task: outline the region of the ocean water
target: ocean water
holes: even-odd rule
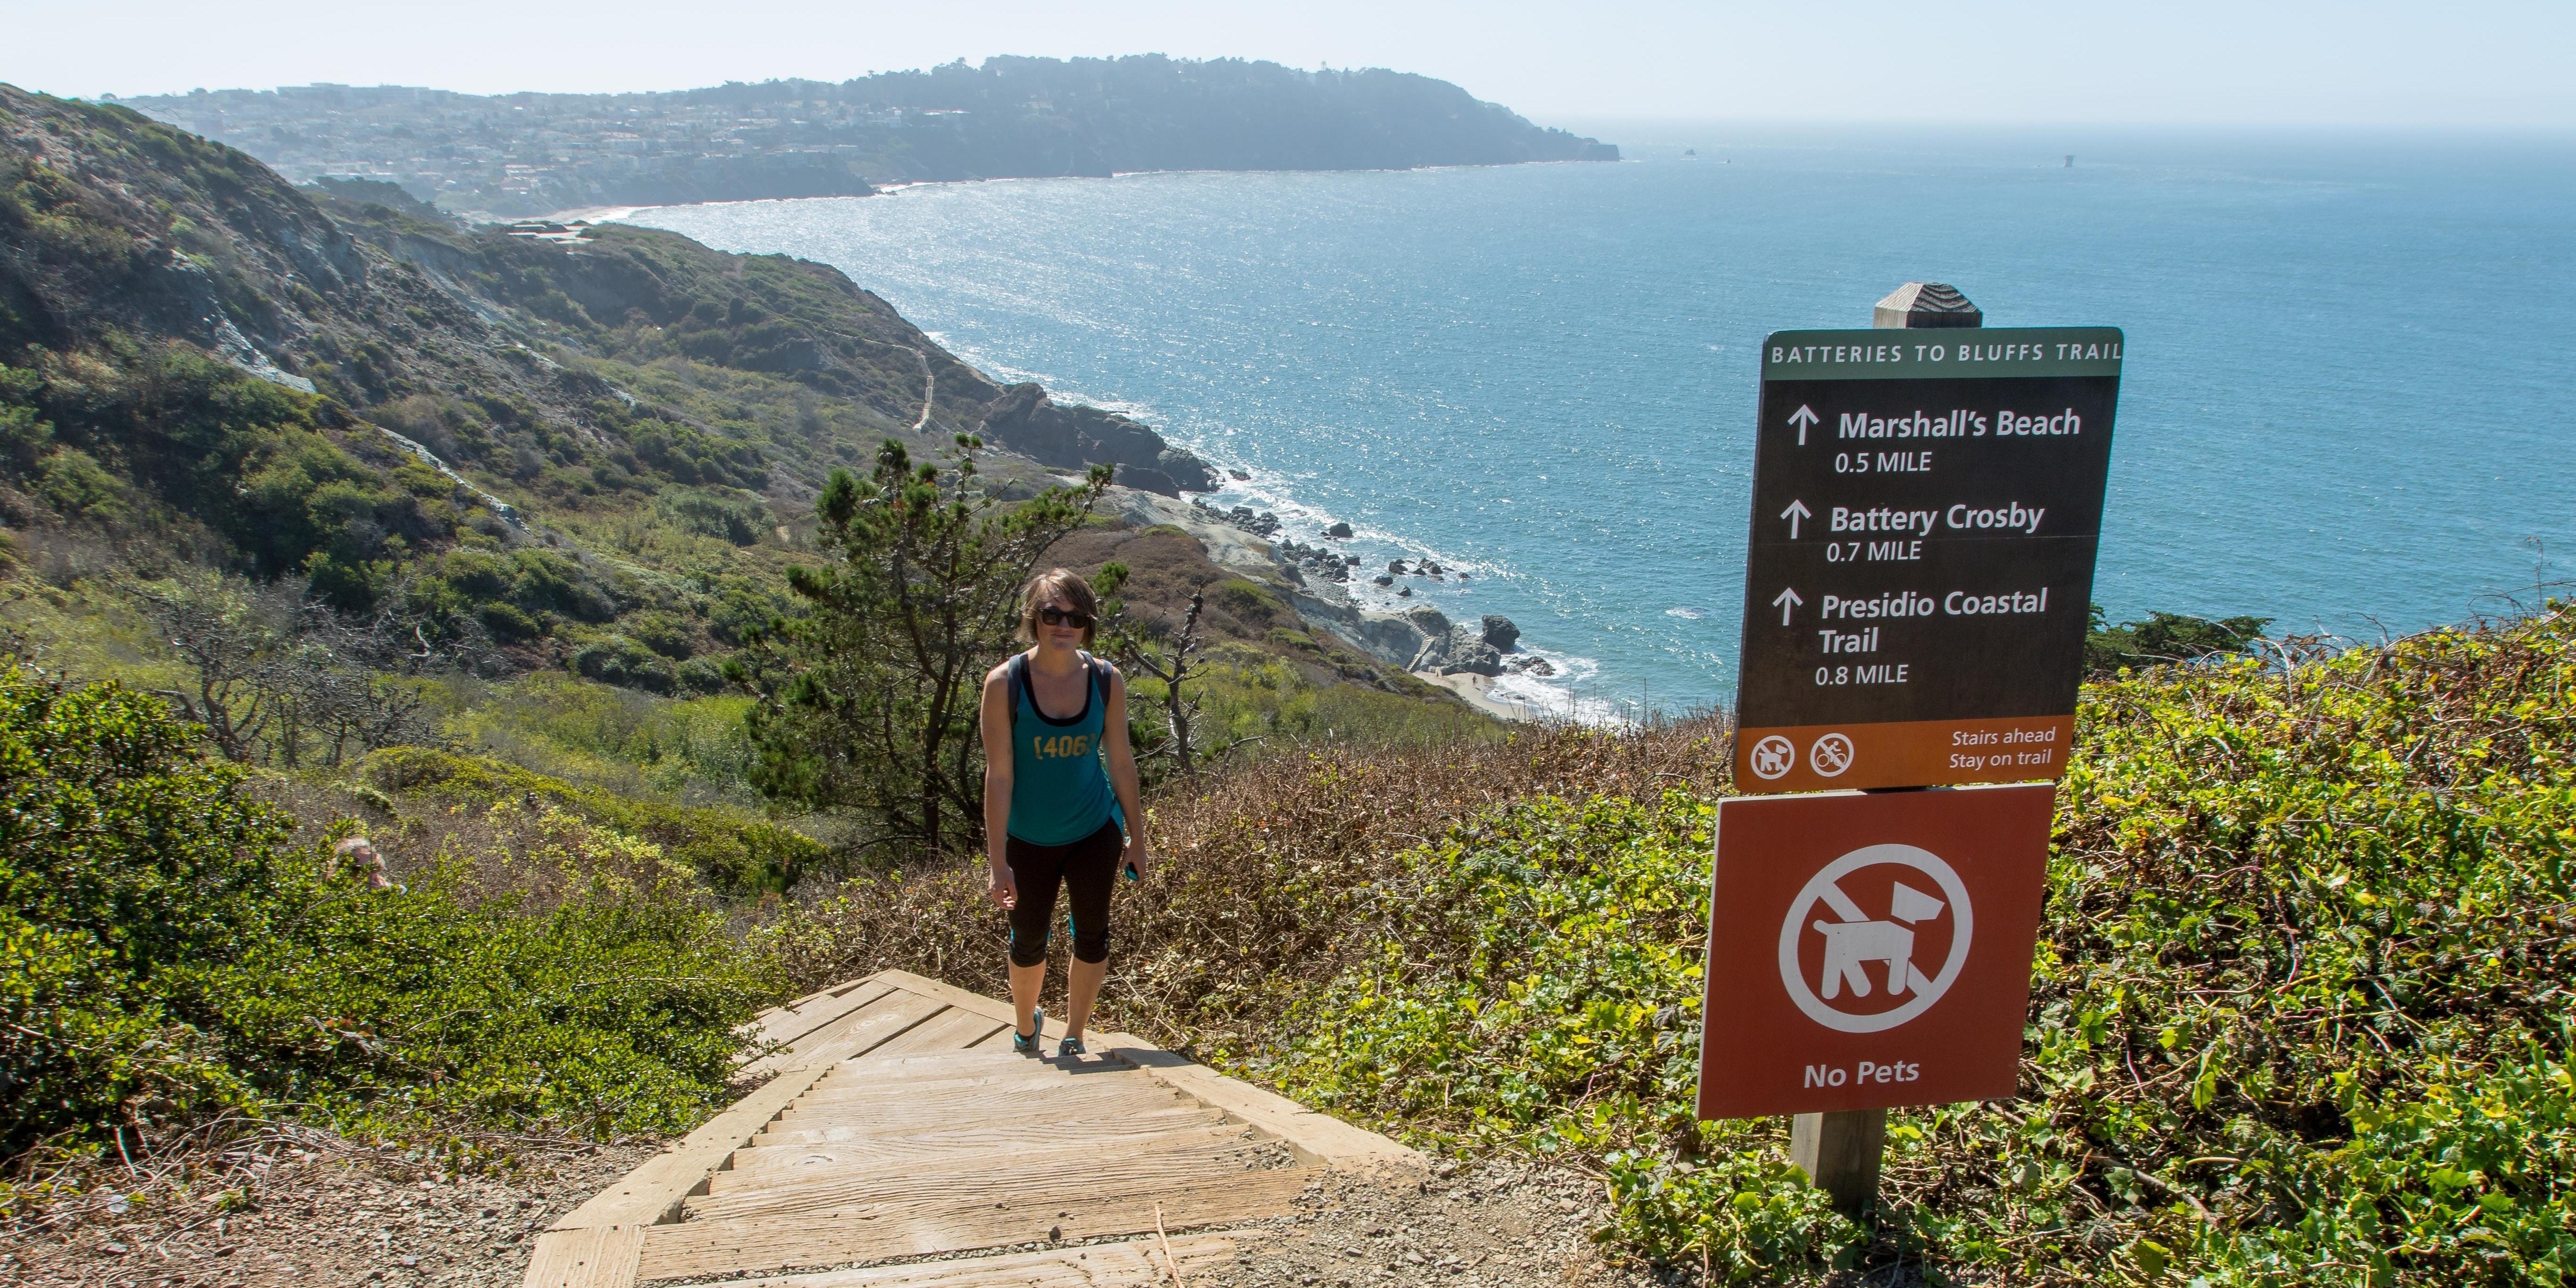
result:
[[[1597,717],[1727,703],[1736,649],[1760,338],[1777,328],[1867,326],[1872,302],[1907,279],[1953,282],[1985,309],[1989,326],[2117,324],[2130,338],[2095,597],[2117,621],[2153,610],[2270,616],[2276,629],[2374,637],[2511,609],[2576,559],[2576,398],[2566,306],[2576,289],[2576,141],[2518,138],[1797,131],[1666,123],[1599,127],[1635,159],[1621,164],[1329,173],[1176,173],[918,186],[875,197],[656,208],[631,217],[731,251],[784,252],[837,266],[987,372],[1132,413],[1217,463],[1252,475],[1210,500],[1271,510],[1302,540],[1346,519],[1367,562],[1430,557],[1466,576],[1399,582],[1453,616],[1506,613],[1561,671],[1553,681],[1508,680],[1510,697]]]

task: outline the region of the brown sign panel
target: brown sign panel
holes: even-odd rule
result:
[[[2014,1096],[2028,1001],[2028,983],[2044,887],[2054,787],[2029,785],[1742,798],[1721,801],[1717,818],[1698,1114],[1703,1118],[1737,1118],[2005,1098]]]
[[[2064,726],[2074,712],[2109,462],[2123,341],[2114,328],[1780,332],[1766,340],[1737,703],[1736,789],[1749,793],[2054,779],[2064,769]],[[2023,756],[2049,748],[2009,740],[2055,732],[2055,756]]]

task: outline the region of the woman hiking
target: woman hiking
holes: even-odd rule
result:
[[[1057,1055],[1068,1059],[1086,1054],[1082,1037],[1107,969],[1110,897],[1119,871],[1139,880],[1150,867],[1135,764],[1127,735],[1124,680],[1115,667],[1083,650],[1094,641],[1097,598],[1081,577],[1059,567],[1031,579],[1024,588],[1017,638],[1034,646],[987,673],[979,714],[987,761],[984,800],[990,895],[1010,915],[1009,978],[1016,1017],[1013,1051],[1038,1054],[1044,1015],[1039,1006],[1058,884],[1069,890],[1072,945],[1066,1024]]]

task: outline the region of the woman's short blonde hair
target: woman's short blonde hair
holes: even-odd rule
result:
[[[1057,567],[1031,578],[1023,587],[1021,612],[1016,637],[1021,643],[1037,643],[1038,613],[1049,590],[1054,591],[1075,610],[1093,619],[1094,625],[1083,629],[1082,642],[1087,649],[1094,641],[1099,613],[1097,596],[1082,577],[1065,568]]]

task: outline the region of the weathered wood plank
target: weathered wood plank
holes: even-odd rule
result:
[[[642,1225],[620,1224],[591,1228],[547,1231],[537,1236],[524,1281],[525,1288],[626,1288],[635,1283],[644,1239]]]
[[[956,1094],[975,1094],[987,1088],[1076,1086],[1138,1080],[1161,1082],[1124,1065],[1093,1072],[1076,1073],[1023,1057],[1005,1055],[997,1058],[978,1050],[984,1058],[972,1065],[943,1066],[935,1077],[924,1074],[904,1075],[865,1059],[840,1064],[816,1084],[810,1095],[823,1098],[872,1097],[896,1098]]]
[[[1048,1239],[1051,1229],[1068,1241],[1154,1230],[1158,1205],[1166,1228],[1237,1222],[1287,1214],[1316,1173],[1301,1167],[1177,1185],[1153,1184],[1141,1189],[964,1202],[934,1190],[904,1200],[815,1213],[659,1225],[647,1230],[639,1277],[648,1281],[732,1272],[809,1266],[818,1268],[901,1256],[960,1251]]]
[[[758,1183],[732,1185],[722,1192],[690,1197],[684,1207],[686,1221],[847,1210],[908,1197],[932,1188],[950,1196],[996,1200],[1062,1192],[1074,1197],[1119,1184],[1177,1183],[1268,1170],[1259,1164],[1278,1152],[1243,1138],[1215,1148],[1185,1137],[1150,1146],[1124,1140],[1109,1148],[1087,1143],[1047,1152],[959,1159],[947,1165],[888,1168],[834,1167],[764,1172]]]
[[[896,1141],[807,1146],[798,1148],[747,1148],[733,1152],[726,1167],[708,1176],[709,1192],[722,1193],[739,1186],[760,1183],[769,1176],[826,1169],[851,1169],[854,1174],[877,1174],[895,1171],[919,1171],[926,1162],[953,1160],[954,1152],[933,1141],[927,1144]],[[1220,1122],[1127,1136],[1122,1143],[1124,1148],[1149,1149],[1187,1144],[1211,1150],[1274,1139],[1240,1123]],[[1070,1145],[1040,1140],[1017,1139],[988,1143],[977,1157],[990,1160],[1025,1159],[1034,1165],[1067,1152],[1095,1152],[1100,1146],[1089,1141]]]
[[[1001,1023],[1016,1023],[1016,1012],[1010,1002],[976,993],[906,971],[888,969],[868,978],[920,995],[936,999],[956,1008],[992,1018]]]
[[[934,1019],[873,1050],[870,1054],[875,1057],[910,1053],[960,1051],[990,1034],[997,1022],[973,1012],[950,1007]]]
[[[895,991],[892,985],[860,980],[841,992],[827,991],[790,1008],[768,1013],[759,1022],[752,1043],[783,1042],[793,1044],[831,1023]]]
[[[786,1110],[779,1122],[800,1125],[865,1119],[893,1123],[926,1119],[1020,1116],[1033,1111],[1042,1116],[1131,1108],[1142,1110],[1193,1106],[1171,1085],[1136,1073],[1114,1080],[1104,1077],[1054,1082],[1013,1082],[967,1085],[940,1083],[919,1094],[855,1091],[826,1095],[810,1089]]]
[[[554,1229],[592,1228],[626,1224],[649,1224],[674,1217],[680,1200],[698,1185],[706,1175],[845,1056],[869,1050],[945,1012],[944,1004],[898,993],[862,1011],[869,1019],[811,1054],[811,1063],[791,1067],[693,1132],[670,1151],[648,1161],[553,1224]]]
[[[844,1058],[873,1044],[848,1047],[847,1040],[874,1031],[876,1013],[890,1008],[908,1013],[921,1013],[925,1006],[940,1007],[936,1001],[896,989],[886,989],[855,1009],[821,1025],[796,1040],[789,1048],[763,1057],[746,1065],[737,1076],[745,1078],[761,1078],[793,1065],[803,1065],[830,1054],[833,1059]]]
[[[1151,1237],[1131,1241],[932,1262],[918,1262],[728,1282],[724,1288],[1145,1288],[1170,1282],[1157,1241]],[[1170,1237],[1170,1249],[1184,1276],[1230,1263],[1271,1242],[1266,1231],[1232,1231]]]
[[[1226,1121],[1226,1115],[1214,1109],[1174,1109],[1127,1115],[1115,1121],[1059,1120],[1018,1121],[988,1125],[973,1121],[941,1126],[881,1131],[863,1123],[818,1128],[764,1132],[747,1142],[747,1148],[793,1148],[839,1143],[853,1144],[906,1142],[924,1148],[947,1142],[954,1152],[971,1154],[1002,1140],[1024,1138],[1067,1142],[1079,1140],[1109,1142],[1146,1131],[1161,1131],[1196,1124],[1212,1125]]]
[[[1296,1102],[1206,1068],[1176,1053],[1162,1050],[1124,1033],[1103,1033],[1098,1045],[1198,1101],[1278,1135],[1313,1161],[1344,1168],[1396,1167],[1419,1170],[1429,1166],[1424,1156],[1388,1138],[1306,1108]]]

